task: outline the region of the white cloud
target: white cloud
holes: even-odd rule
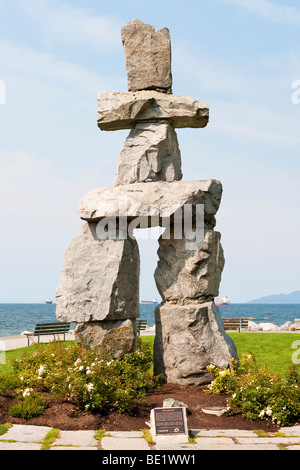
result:
[[[288,114],[287,110],[281,112],[279,111],[275,112],[265,107],[257,105],[233,104],[228,110],[228,103],[219,106],[215,113],[213,124],[214,129],[221,134],[234,136],[248,143],[261,143],[268,144],[272,147],[281,147],[288,151],[293,150],[298,153],[300,150],[300,136],[297,130],[299,127],[299,118],[292,114]]]
[[[6,153],[0,155],[0,197],[3,202],[0,209],[1,219],[22,220],[22,224],[27,221],[28,225],[26,229],[27,234],[31,222],[35,220],[41,223],[50,220],[54,223],[60,224],[64,219],[67,220],[66,216],[69,212],[69,220],[77,216],[76,209],[76,204],[84,192],[84,188],[86,185],[87,173],[82,172],[80,173],[69,170],[67,174],[57,168],[51,159],[39,158],[26,152],[19,151]],[[92,172],[91,170],[89,177],[93,180]],[[75,209],[72,217],[71,208]]]
[[[105,78],[101,77],[89,69],[78,64],[66,61],[60,60],[51,54],[38,52],[24,46],[15,45],[7,41],[0,41],[0,61],[2,72],[9,70],[22,76],[23,78],[32,76],[54,81],[61,87],[62,84],[70,86],[74,85],[84,91],[88,91],[96,94],[99,90],[107,88],[108,82]]]
[[[196,52],[188,50],[182,46],[177,48],[174,61],[179,78],[192,88],[198,99],[208,102],[211,108],[209,128],[222,135],[232,135],[247,143],[252,142],[257,142],[294,149],[298,153],[300,149],[299,122],[299,106],[291,106],[291,99],[293,90],[291,86],[293,77],[298,77],[297,72],[300,58],[295,54],[290,54],[286,57],[271,57],[258,60],[254,63],[245,65],[234,62],[230,65],[221,60],[213,60],[202,50]],[[198,58],[202,56],[202,63]]]
[[[273,22],[280,23],[284,23],[294,25],[300,25],[300,10],[292,6],[287,5],[268,1],[266,0],[218,0],[224,3],[239,7],[243,7],[250,11],[258,14],[266,20]]]
[[[17,0],[16,5],[36,23],[47,41],[62,44],[85,45],[102,52],[110,52],[121,47],[120,30],[123,22],[113,15],[105,16],[93,16],[87,9],[74,7],[69,3],[65,3],[55,6],[47,0]]]

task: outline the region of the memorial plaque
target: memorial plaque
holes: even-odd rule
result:
[[[158,408],[154,409],[155,430],[155,434],[158,435],[185,434],[187,432],[185,423],[186,421],[184,416],[185,408],[176,407],[172,408]]]

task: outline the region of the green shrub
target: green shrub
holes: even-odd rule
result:
[[[75,342],[66,347],[61,343],[53,342],[46,347],[40,348],[30,357],[26,356],[14,362],[14,369],[23,384],[23,388],[31,388],[36,391],[43,391],[64,396],[70,401],[84,409],[100,411],[107,409],[112,409],[122,412],[131,412],[135,400],[140,401],[144,399],[146,391],[152,389],[161,383],[160,377],[154,377],[151,372],[152,362],[152,354],[151,347],[139,341],[137,349],[134,353],[126,355],[119,359],[111,360],[107,357],[104,351],[92,350],[80,345]]]
[[[0,424],[0,436],[1,436],[7,433],[8,431],[12,426],[12,424],[10,423],[6,423],[3,425]]]
[[[228,401],[227,413],[230,414],[240,413],[248,419],[252,420],[265,419],[270,419],[275,423],[282,426],[286,426],[294,424],[298,422],[300,418],[300,369],[295,366],[291,367],[285,376],[271,372],[266,367],[265,369],[259,368],[255,360],[252,355],[242,355],[239,362],[233,362],[232,367],[226,370],[222,370],[212,365],[206,368],[216,377],[208,387],[210,393],[223,394],[230,394]]]
[[[44,410],[47,406],[46,401],[40,396],[34,393],[29,393],[19,399],[19,402],[11,407],[9,410],[9,414],[13,417],[23,418],[27,420],[40,415],[44,412]]]
[[[16,389],[21,386],[21,382],[19,378],[19,377],[9,374],[0,374],[0,394],[6,394],[8,390],[12,390]]]

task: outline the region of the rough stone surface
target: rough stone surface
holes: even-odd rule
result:
[[[156,334],[154,346],[154,374],[163,374],[168,382],[186,385],[197,385],[210,383],[213,377],[205,368],[211,363],[221,368],[227,368],[232,358],[237,358],[236,348],[232,340],[225,332],[218,309],[212,301],[206,303],[181,306],[167,303],[157,307],[155,312],[156,324]]]
[[[171,92],[172,85],[171,64],[171,46],[169,30],[165,28],[156,32],[154,26],[144,23],[137,18],[123,27],[121,31],[121,36],[125,54],[128,85],[129,90],[161,89],[167,92]]]
[[[194,301],[201,302],[212,300],[219,295],[219,286],[221,279],[221,275],[224,265],[224,256],[222,247],[220,242],[221,234],[215,231],[206,229],[201,250],[190,250],[186,249],[186,239],[180,239],[177,240],[173,238],[165,239],[161,236],[159,240],[159,248],[158,253],[159,261],[154,275],[157,287],[162,299],[171,302],[182,304],[188,304]]]
[[[149,218],[148,217],[168,218],[172,217],[177,210],[182,209],[185,204],[204,204],[204,218],[206,223],[211,223],[214,227],[215,223],[214,217],[219,207],[222,194],[222,186],[220,182],[216,180],[211,179],[209,180],[186,182],[188,181],[158,182],[138,183],[113,187],[115,188],[102,188],[91,191],[82,198],[79,205],[79,214],[82,219],[88,221],[98,221],[106,217],[126,217],[130,222],[137,217]]]
[[[106,351],[106,352],[112,359],[116,359],[126,354],[134,352],[136,348],[137,339],[136,324],[135,320],[127,319],[127,320],[96,322],[90,322],[79,324],[77,324],[75,332],[76,340],[85,344],[89,347],[95,349],[100,348]]]
[[[183,402],[176,400],[172,398],[168,398],[164,400],[163,401],[163,408],[181,407],[184,407],[188,409],[188,405]]]
[[[83,442],[84,442],[85,447],[89,448],[93,447],[97,448],[98,442],[94,437],[96,431],[84,430],[74,431],[70,431],[60,430],[60,434],[59,438],[55,442],[55,446],[71,446],[76,446],[81,447]],[[55,447],[55,451],[57,448]]]
[[[93,321],[120,320],[139,317],[139,253],[137,243],[134,239],[129,238],[125,240],[98,240],[95,223],[84,224],[79,234],[71,243],[66,251],[65,262],[56,296],[56,317],[60,321],[83,323]]]
[[[121,185],[145,181],[168,181],[181,180],[182,176],[181,167],[181,157],[176,134],[171,125],[167,123],[154,123],[138,123],[131,131],[127,139],[120,155],[116,172],[115,185]]]
[[[115,450],[124,451],[149,451],[150,449],[149,445],[145,439],[138,438],[132,437],[125,439],[120,438],[116,437],[103,437],[101,441],[101,447],[107,451]]]
[[[39,443],[43,441],[47,434],[51,429],[51,427],[45,426],[21,425],[15,425],[11,427],[5,435],[5,440],[10,441],[19,441],[29,443]]]
[[[98,127],[102,130],[110,131],[126,129],[130,129],[134,127],[135,123],[140,121],[145,122],[156,120],[163,120],[168,119],[174,128],[202,128],[207,125],[209,118],[209,105],[205,103],[186,96],[171,94],[167,94],[154,91],[122,92],[103,91],[98,94]]]

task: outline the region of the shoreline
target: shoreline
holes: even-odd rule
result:
[[[16,335],[12,336],[4,336],[0,337],[0,354],[7,351],[21,348],[28,347],[28,343],[27,336],[23,335]],[[241,333],[254,334],[260,334],[258,333],[266,334],[270,333],[277,334],[300,334],[300,329],[295,330],[250,330],[239,332]],[[149,327],[145,330],[141,331],[140,336],[155,336],[155,327]],[[40,338],[40,343],[48,343],[53,341],[53,335],[45,335]],[[71,330],[70,332],[66,334],[66,341],[75,341],[75,330]],[[239,333],[237,330],[226,330],[226,333]],[[61,340],[60,335],[56,335],[56,340]],[[30,340],[30,346],[37,341]]]
[[[21,335],[4,336],[0,336],[0,353],[3,352],[15,349],[23,348],[28,346],[28,341],[27,336],[20,334]],[[155,327],[148,327],[140,332],[140,336],[155,336]],[[40,337],[40,343],[48,343],[53,341],[53,335],[44,335]],[[66,341],[75,341],[75,330],[70,330],[66,335]],[[37,342],[37,337],[32,336],[30,339],[30,345]],[[56,334],[55,336],[57,340],[63,339],[63,335]],[[36,339],[36,341],[32,341],[32,337]]]

